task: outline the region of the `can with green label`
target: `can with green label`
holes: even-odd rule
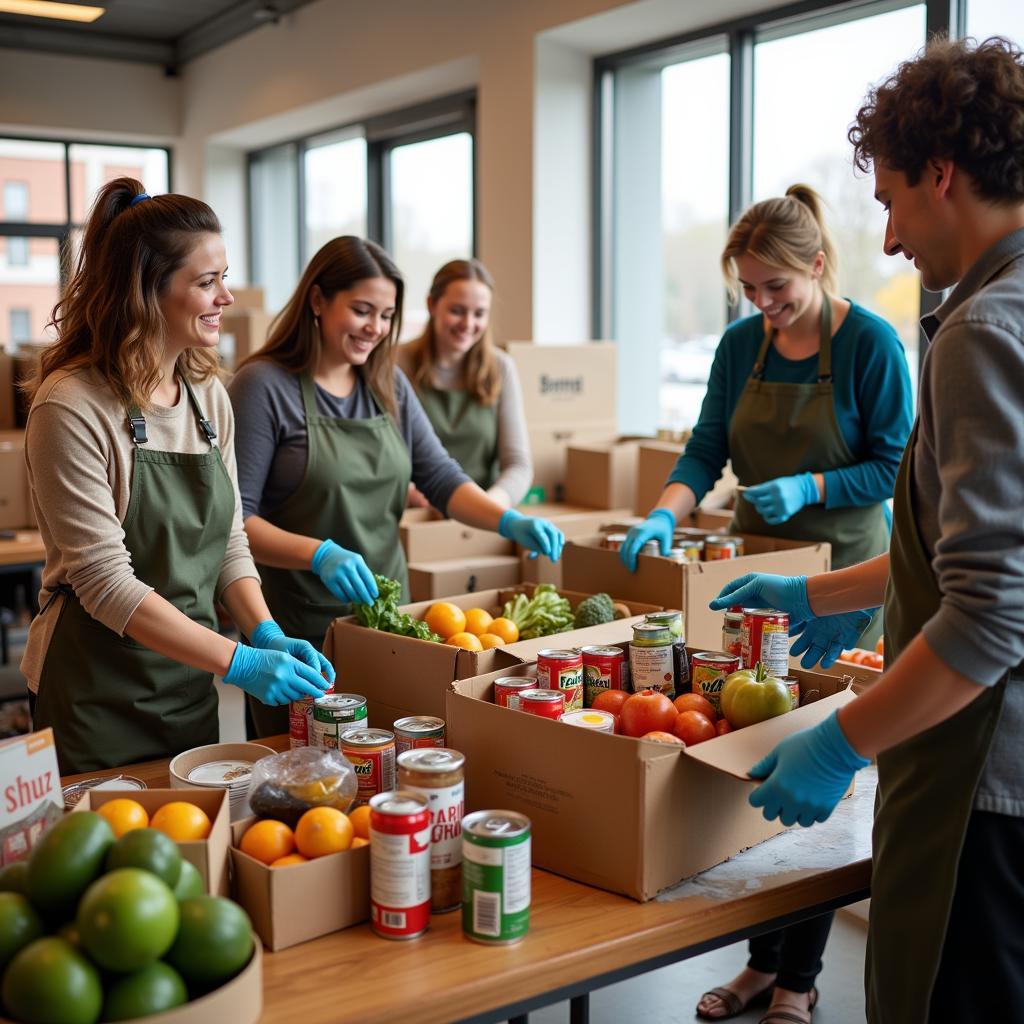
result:
[[[528,932],[531,891],[531,854],[530,819],[516,811],[488,810],[467,815],[462,821],[463,857],[462,880],[463,904],[463,931],[467,938],[486,944],[507,945],[520,941]]]

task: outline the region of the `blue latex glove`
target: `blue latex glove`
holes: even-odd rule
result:
[[[790,635],[800,635],[790,650],[793,656],[804,654],[800,665],[808,670],[820,661],[822,668],[828,668],[837,661],[842,651],[853,647],[870,622],[875,610],[858,610],[820,617],[799,625],[795,630],[791,623]]]
[[[378,596],[378,590],[374,575],[360,554],[344,549],[329,539],[323,541],[312,558],[311,567],[331,593],[338,599],[349,603],[372,604]]]
[[[499,521],[498,534],[530,550],[529,558],[534,559],[543,554],[553,562],[557,562],[561,555],[565,540],[564,534],[554,524],[543,518],[527,516],[514,509],[507,509]]]
[[[271,618],[258,624],[252,631],[250,638],[252,646],[259,649],[280,651],[291,655],[323,674],[332,685],[335,680],[335,670],[329,661],[306,640],[287,637],[277,623]]]
[[[835,712],[814,728],[802,730],[786,738],[767,756],[751,768],[749,773],[753,778],[765,780],[749,796],[750,805],[763,808],[763,815],[768,821],[778,818],[786,826],[797,823],[806,827],[826,820],[844,794],[856,772],[870,763],[858,754],[848,743]]]
[[[820,503],[819,493],[811,472],[777,478],[759,485],[749,487],[740,493],[742,498],[753,504],[760,515],[769,525],[778,525],[784,523],[807,505]]]
[[[620,559],[630,572],[636,572],[638,555],[645,543],[655,539],[659,544],[661,554],[666,557],[671,549],[676,522],[675,516],[668,508],[657,508],[650,512],[644,522],[633,526],[628,532],[620,550]]]
[[[810,607],[807,595],[807,576],[790,577],[760,573],[748,573],[728,583],[708,606],[713,610],[724,610],[734,606],[749,608],[766,608],[787,612],[790,617],[790,634],[800,630],[808,622],[816,618]]]
[[[273,706],[308,697],[316,698],[323,696],[328,685],[319,671],[287,653],[274,650],[262,650],[238,642],[228,671],[223,678],[225,683],[237,686],[267,705]]]

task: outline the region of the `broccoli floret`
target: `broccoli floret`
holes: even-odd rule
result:
[[[615,616],[613,603],[609,595],[605,593],[600,593],[587,598],[579,604],[575,612],[574,621],[575,628],[581,628],[613,622]]]

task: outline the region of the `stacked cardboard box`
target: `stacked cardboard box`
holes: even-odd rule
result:
[[[35,528],[35,519],[30,498],[30,491],[24,450],[25,440],[24,430],[0,430],[0,530]]]
[[[231,289],[235,302],[222,314],[220,333],[221,337],[219,348],[225,365],[230,369],[237,367],[244,359],[262,347],[265,342],[270,325],[275,315],[264,310],[264,290],[260,287],[239,287]]]

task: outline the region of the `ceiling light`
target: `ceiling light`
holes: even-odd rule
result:
[[[0,0],[0,13],[55,19],[86,23],[93,22],[106,12],[103,6],[84,5],[58,2],[54,0]]]

